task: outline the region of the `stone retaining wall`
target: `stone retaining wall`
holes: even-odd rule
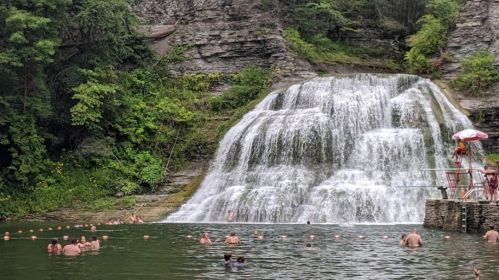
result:
[[[499,205],[491,205],[486,201],[472,201],[464,202],[461,200],[428,199],[426,202],[425,209],[424,227],[432,228],[436,228],[455,231],[461,231],[462,221],[462,213],[461,206],[466,205],[466,211],[467,232],[472,233],[485,233],[490,225],[494,225],[499,228]]]

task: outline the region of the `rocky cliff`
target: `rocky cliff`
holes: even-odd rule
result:
[[[179,20],[178,28],[175,33],[166,38],[150,42],[150,46],[160,54],[165,52],[173,45],[193,45],[188,52],[192,59],[173,66],[173,71],[180,73],[202,72],[207,73],[234,73],[251,64],[263,67],[275,66],[281,77],[289,77],[306,78],[314,75],[309,63],[295,56],[284,43],[283,28],[275,9],[271,9],[260,0],[142,0],[133,9],[140,19],[146,32],[153,32],[171,25]]]
[[[452,56],[452,61],[444,66],[447,74],[455,74],[460,68],[459,62],[461,58],[470,54],[476,50],[486,50],[498,56],[497,63],[499,66],[499,0],[467,0],[459,15],[455,30],[450,35],[446,47],[447,52]]]
[[[446,47],[447,52],[452,56],[452,61],[443,66],[447,78],[451,80],[460,70],[459,60],[464,57],[469,55],[476,50],[486,50],[496,55],[497,58],[496,63],[499,67],[499,0],[467,0],[459,15],[457,22],[456,28],[450,35]],[[498,95],[499,89],[499,83],[491,87],[491,93],[486,96],[481,96],[477,98],[463,96],[459,98],[461,105],[470,112],[470,118],[474,123],[475,127],[489,134],[490,139],[483,141],[484,147],[487,151],[499,153],[499,99]]]

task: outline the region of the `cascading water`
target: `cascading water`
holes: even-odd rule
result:
[[[238,222],[286,223],[310,221],[318,223],[394,223],[422,221],[425,199],[439,195],[435,188],[423,187],[445,181],[443,171],[424,176],[421,170],[427,168],[449,168],[454,144],[449,137],[460,129],[472,127],[472,123],[448,101],[437,86],[425,79],[410,75],[384,75],[358,74],[354,75],[316,78],[270,94],[227,133],[222,141],[210,171],[192,198],[177,211],[166,218],[164,222],[210,222],[225,221],[227,210],[232,210]],[[481,145],[477,143],[472,145],[476,154],[481,154]]]

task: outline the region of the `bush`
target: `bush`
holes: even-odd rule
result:
[[[287,40],[286,41],[289,47],[300,57],[310,61],[316,61],[318,56],[315,46],[312,44],[308,43],[301,38],[300,33],[296,30],[292,28],[287,28],[284,30],[284,34]]]
[[[255,66],[249,66],[242,71],[238,79],[235,79],[231,89],[221,94],[220,96],[211,98],[211,109],[214,111],[219,111],[238,108],[247,104],[251,101],[256,99],[268,91],[271,81],[271,71],[259,68]]]
[[[484,50],[477,50],[469,56],[462,59],[461,61],[462,71],[453,82],[454,86],[459,90],[463,90],[475,95],[482,91],[495,82],[499,81],[499,70],[494,66],[495,56]]]

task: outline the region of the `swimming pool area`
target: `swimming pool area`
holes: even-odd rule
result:
[[[52,237],[59,237],[59,241],[63,246],[69,244],[62,236],[86,236],[87,240],[93,235],[89,227],[74,228],[74,224],[58,223],[1,223],[0,232],[10,231],[10,241],[0,240],[0,263],[1,279],[151,279],[473,279],[473,267],[482,270],[482,279],[499,279],[499,246],[484,243],[480,234],[465,234],[424,228],[420,225],[403,224],[383,225],[280,224],[200,224],[162,223],[137,225],[97,226],[101,247],[99,251],[86,251],[77,256],[71,257],[46,252],[46,248]],[[416,249],[399,246],[398,242],[402,234],[411,232],[414,228],[418,229],[424,242],[424,246]],[[211,240],[222,239],[232,231],[243,240],[241,245],[224,245],[221,241],[206,245],[198,244],[202,232],[208,232]],[[246,263],[245,267],[227,268],[222,265],[225,252],[231,252],[234,256],[243,255]],[[255,229],[264,239],[259,239],[253,235]],[[106,241],[102,239],[103,234],[110,238]],[[37,240],[29,239],[36,234]],[[65,229],[65,225],[70,225],[71,229]],[[144,235],[149,235],[150,239],[144,239]],[[15,233],[21,228],[22,234]]]

